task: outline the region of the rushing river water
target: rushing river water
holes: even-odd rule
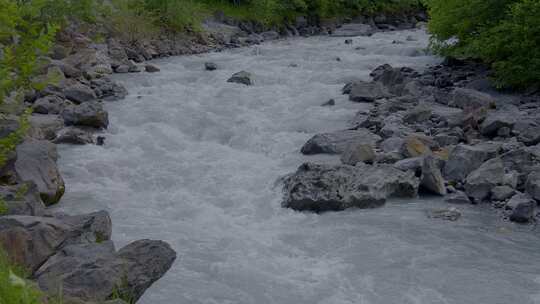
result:
[[[425,209],[445,206],[440,200],[427,198],[407,201],[391,201],[384,208],[321,214],[298,213],[280,207],[281,187],[276,182],[280,177],[295,170],[304,160],[336,162],[332,157],[306,157],[299,153],[300,147],[315,133],[343,129],[362,105],[349,102],[339,91],[351,79],[368,79],[370,70],[384,63],[421,69],[439,60],[424,53],[428,38],[423,31],[402,31],[355,38],[352,45],[344,45],[344,38],[316,37],[273,42],[259,46],[197,56],[175,57],[154,62],[162,69],[160,73],[117,76],[131,93],[125,100],[107,104],[111,123],[105,146],[60,146],[60,166],[67,185],[67,192],[58,208],[69,213],[79,213],[107,209],[113,218],[113,238],[118,247],[140,238],[167,240],[179,254],[170,271],[145,294],[139,303],[150,304],[202,303],[207,304],[259,304],[426,303],[479,304],[540,303],[540,239],[532,226],[518,226],[501,222],[496,214],[488,208],[462,206],[463,217],[456,223],[426,218]],[[231,75],[241,70],[253,72],[255,84],[250,87],[225,82]],[[203,71],[205,61],[217,62],[219,69],[213,72]],[[337,100],[334,107],[319,106],[331,98]]]

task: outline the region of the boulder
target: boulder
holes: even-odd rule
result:
[[[128,245],[116,252],[111,241],[88,244],[78,244],[65,247],[40,267],[35,276],[41,289],[54,292],[60,289],[66,296],[79,298],[85,300],[102,302],[115,295],[127,300],[131,303],[135,303],[152,284],[164,275],[171,266],[176,258],[176,253],[168,244],[162,241],[144,240],[139,240]]]
[[[453,149],[445,166],[443,172],[443,176],[450,181],[463,181],[470,173],[478,168],[491,156],[490,152],[483,147],[479,146],[471,146],[463,144],[459,144]]]
[[[354,207],[359,208],[373,208],[383,205],[387,197],[416,197],[418,190],[419,182],[412,172],[403,172],[388,165],[368,165],[360,163],[356,166],[340,165],[336,166],[305,163],[292,175],[287,178],[284,183],[285,198],[282,205],[295,210],[320,212],[329,211],[336,211]]]
[[[341,154],[350,146],[354,144],[360,144],[375,145],[381,138],[375,134],[366,129],[358,129],[356,130],[347,130],[337,131],[330,133],[317,134],[307,141],[305,145],[302,147],[301,152],[306,155],[321,154],[323,153],[328,154]]]
[[[525,188],[525,192],[538,201],[540,201],[540,172],[535,171],[529,174],[526,181]]]
[[[448,103],[449,106],[465,109],[490,108],[494,106],[494,99],[489,95],[473,89],[461,88],[458,87],[453,90],[450,95],[450,99]]]
[[[526,223],[533,220],[535,215],[536,203],[530,196],[526,194],[519,193],[514,195],[506,205],[506,209],[510,211],[509,220],[519,223]]]
[[[498,185],[502,185],[504,181],[505,170],[503,162],[500,158],[496,158],[488,160],[477,169],[468,175],[465,182],[465,191],[468,196],[480,201],[488,198],[492,189]]]
[[[218,69],[217,64],[216,64],[212,62],[206,62],[205,65],[205,70],[209,71],[213,71]]]
[[[405,143],[404,139],[400,137],[390,137],[381,142],[380,146],[383,151],[386,152],[400,152],[402,147]]]
[[[432,114],[432,110],[428,107],[424,105],[419,105],[412,109],[406,112],[406,113],[403,118],[403,122],[410,124],[418,123],[422,123],[429,120]]]
[[[378,99],[379,99],[391,96],[385,89],[381,83],[375,82],[367,82],[359,81],[361,82],[356,82],[351,85],[350,90],[349,96],[349,100],[356,102],[373,102]]]
[[[412,78],[416,76],[417,72],[410,68],[406,67],[398,68],[394,68],[387,64],[378,67],[373,71],[370,74],[375,82],[379,82],[391,93],[397,95],[402,95],[405,93],[411,93],[412,91],[416,91],[416,88],[410,87],[406,89],[407,85],[411,82]]]
[[[28,132],[28,136],[35,139],[39,139],[52,140],[56,138],[58,131],[64,127],[64,121],[60,116],[56,115],[51,115],[35,114],[29,117],[30,129]]]
[[[91,144],[95,143],[94,137],[93,137],[92,133],[86,130],[74,127],[67,127],[59,132],[57,138],[53,140],[53,143],[58,144],[65,144],[80,145]]]
[[[39,195],[36,185],[32,183],[23,183],[25,184],[8,185],[0,186],[0,198],[4,201],[6,209],[5,214],[0,213],[0,215],[31,215],[40,216],[45,213],[45,207]]]
[[[434,157],[432,156],[427,156],[423,158],[422,169],[422,174],[420,180],[420,186],[424,189],[432,193],[440,195],[446,195],[446,191],[445,182],[443,178],[440,170]]]
[[[70,102],[66,102],[63,98],[53,95],[49,95],[38,99],[32,104],[33,113],[42,114],[59,114],[62,110]]]
[[[76,126],[84,126],[98,128],[108,128],[108,113],[103,109],[103,105],[98,102],[87,102],[82,104],[69,106],[61,113],[62,118],[64,119],[64,123],[69,126],[73,125]]]
[[[58,155],[55,145],[47,141],[41,140],[28,139],[16,147],[17,156],[17,160],[15,164],[15,170],[22,181],[32,182],[36,185],[42,200],[46,205],[51,205],[57,203],[65,192],[65,184],[58,170],[56,163]]]
[[[104,211],[84,215],[74,216],[45,217],[18,215],[0,217],[0,244],[11,258],[17,263],[24,266],[33,272],[51,256],[60,249],[65,246],[70,244],[93,243],[110,239],[111,231],[111,223],[109,215]]]
[[[445,202],[451,204],[471,204],[471,202],[469,198],[464,192],[460,191],[456,191],[456,192],[448,194],[445,198]]]
[[[402,145],[401,153],[407,157],[412,158],[431,154],[431,148],[437,147],[437,143],[430,137],[424,135],[418,134],[409,134],[405,139],[403,147]]]
[[[249,86],[253,84],[252,80],[252,76],[251,73],[245,71],[241,71],[232,75],[232,77],[227,80],[227,82],[234,83],[242,84],[247,85]]]
[[[98,99],[95,93],[90,87],[85,85],[81,83],[77,83],[72,85],[71,85],[64,89],[64,94],[66,98],[78,104]]]
[[[393,164],[394,167],[402,171],[413,171],[418,176],[420,176],[422,171],[423,162],[423,157],[416,157],[412,158],[408,158],[400,160]]]
[[[374,28],[371,25],[367,24],[352,23],[350,24],[345,24],[333,31],[332,36],[339,37],[348,37],[365,36],[369,36],[375,32]]]
[[[491,191],[491,200],[494,201],[504,201],[512,197],[516,192],[513,188],[512,188],[508,186],[504,185],[502,186],[498,186],[494,187]]]
[[[153,73],[160,72],[160,68],[157,67],[157,66],[150,64],[146,64],[145,67],[145,71],[149,73]]]
[[[510,107],[508,107],[495,111],[489,112],[479,128],[483,136],[493,136],[497,135],[499,130],[503,128],[507,128],[512,129],[514,125],[521,115],[515,106],[513,111]]]
[[[341,163],[349,165],[354,165],[359,162],[371,163],[375,160],[376,156],[373,146],[369,144],[355,143],[346,148],[345,152],[341,156]]]
[[[461,217],[461,213],[458,209],[454,208],[450,208],[448,209],[441,209],[429,210],[428,209],[427,214],[429,218],[440,219],[451,221],[456,221]]]

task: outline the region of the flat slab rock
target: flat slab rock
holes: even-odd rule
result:
[[[328,133],[318,134],[314,136],[302,147],[301,152],[306,155],[321,154],[340,154],[346,151],[349,146],[354,144],[357,145],[359,144],[374,145],[381,140],[381,137],[366,129],[361,128],[356,130],[344,130]]]
[[[284,192],[285,196],[282,206],[300,211],[309,211],[318,212],[343,210],[349,208],[373,208],[382,206],[388,197],[417,197],[419,182],[412,171],[406,172],[401,171],[389,165],[372,165],[360,164],[356,166],[342,165],[332,165],[305,163],[299,167],[297,171],[284,181]]]

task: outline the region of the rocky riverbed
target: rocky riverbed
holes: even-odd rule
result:
[[[536,161],[535,119],[536,95],[502,95],[486,84],[487,71],[475,64],[441,60],[425,52],[428,36],[421,30],[378,33],[365,32],[364,25],[347,27],[335,37],[317,37],[279,41],[221,53],[165,59],[154,63],[161,73],[124,75],[114,77],[130,91],[125,100],[106,104],[110,122],[104,146],[61,146],[60,168],[68,189],[58,209],[72,214],[107,209],[114,221],[113,240],[123,245],[138,237],[166,239],[179,255],[168,274],[140,299],[142,303],[190,302],[279,303],[393,303],[397,302],[424,303],[535,303],[538,299],[538,237],[534,231],[536,208],[534,189]],[[352,28],[365,36],[350,35]]]

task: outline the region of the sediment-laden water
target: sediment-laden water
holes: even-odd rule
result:
[[[419,68],[439,62],[437,58],[425,54],[428,38],[423,31],[402,31],[355,38],[352,45],[344,45],[344,38],[318,37],[280,41],[253,47],[196,56],[178,57],[155,61],[162,73],[119,75],[131,94],[124,100],[107,104],[111,122],[105,146],[60,146],[60,167],[66,182],[67,192],[58,209],[72,214],[104,209],[111,213],[114,227],[113,238],[119,247],[140,238],[162,239],[168,241],[178,253],[178,258],[170,271],[147,292],[140,302],[146,304],[194,303],[215,304],[256,304],[427,303],[478,304],[540,303],[540,238],[533,226],[518,226],[502,222],[491,209],[479,207],[460,207],[464,215],[457,223],[427,218],[424,210],[444,206],[443,202],[434,198],[389,202],[384,208],[321,214],[299,213],[281,208],[281,186],[276,182],[281,176],[294,171],[304,160],[335,162],[333,157],[307,157],[299,153],[300,148],[313,134],[346,128],[349,121],[362,106],[348,101],[339,91],[351,79],[368,80],[370,71],[382,63]],[[255,84],[250,87],[225,82],[231,75],[241,70],[252,72]],[[216,62],[220,69],[213,72],[203,71],[206,61]],[[331,97],[337,101],[334,107],[320,107]]]

